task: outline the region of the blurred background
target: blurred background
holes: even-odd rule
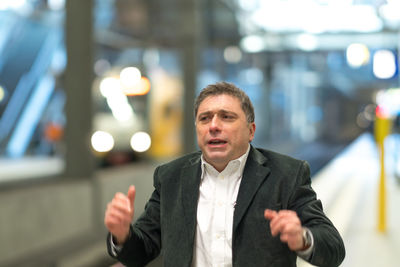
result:
[[[105,253],[105,229],[103,225],[103,216],[106,204],[117,191],[126,192],[131,183],[138,188],[136,214],[140,213],[152,189],[152,174],[156,165],[197,149],[193,117],[193,98],[208,84],[220,81],[232,82],[248,93],[255,107],[257,129],[253,145],[270,149],[309,161],[316,190],[334,221],[344,237],[348,254],[343,266],[377,266],[372,259],[362,262],[363,244],[370,242],[379,245],[375,250],[380,266],[399,266],[391,260],[400,247],[400,235],[393,230],[400,222],[390,211],[399,203],[400,157],[400,93],[399,58],[400,36],[400,1],[395,0],[75,0],[0,0],[0,266],[109,266],[114,263]],[[376,142],[377,132],[383,133],[387,139],[382,147]],[[387,170],[383,175],[380,161],[385,154]],[[376,227],[377,218],[386,218],[385,227]],[[365,216],[358,213],[366,203],[371,203]],[[388,122],[387,126],[376,126],[379,119]],[[379,247],[386,250],[385,255],[379,254]],[[360,234],[354,229],[365,229]]]

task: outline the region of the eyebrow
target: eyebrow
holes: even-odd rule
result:
[[[220,109],[220,110],[215,111],[217,112],[211,111],[206,111],[198,114],[198,117],[205,115],[213,114],[218,113],[225,113],[230,114],[235,116],[239,116],[238,115],[237,113],[233,111],[229,111],[224,109]]]

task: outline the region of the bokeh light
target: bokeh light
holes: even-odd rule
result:
[[[370,53],[368,47],[363,44],[355,43],[350,45],[349,45],[346,51],[346,56],[348,64],[353,68],[358,68],[368,63],[368,62],[370,58]]]
[[[137,152],[144,152],[148,150],[150,148],[151,144],[151,138],[149,134],[145,132],[136,132],[132,137],[130,141],[130,144],[133,150]]]
[[[135,86],[140,82],[141,78],[141,73],[139,69],[135,67],[129,67],[122,69],[122,71],[120,73],[120,78],[121,82],[124,87],[129,88]]]
[[[150,90],[150,86],[151,88],[150,82],[148,78],[142,76],[140,79],[140,82],[135,85],[128,88],[123,88],[123,91],[125,95],[129,96],[142,95],[146,95]]]
[[[46,124],[44,130],[44,136],[47,141],[52,142],[57,142],[61,140],[63,136],[64,132],[63,126],[59,124],[50,122],[51,123]]]
[[[318,46],[318,42],[317,38],[313,35],[309,34],[300,34],[297,38],[297,40],[296,40],[299,47],[301,49],[305,51],[311,51],[315,50]]]
[[[110,70],[111,66],[110,62],[108,60],[104,59],[100,59],[96,61],[94,65],[94,71],[96,74],[96,75],[100,76],[102,75],[109,70]]]
[[[63,10],[65,6],[65,0],[48,0],[47,2],[50,9],[54,11],[56,11]]]
[[[242,57],[242,53],[238,46],[229,46],[224,49],[224,58],[226,61],[226,62],[234,64],[234,63],[238,63],[241,61]]]
[[[265,49],[265,44],[263,39],[262,38],[262,37],[254,35],[250,35],[252,36],[247,36],[241,39],[240,44],[243,50],[248,52],[251,53],[257,53],[263,51],[264,47]]]
[[[114,146],[114,140],[111,134],[107,132],[103,131],[97,131],[92,135],[91,139],[91,143],[94,150],[98,152],[107,152],[111,150]]]
[[[103,79],[100,84],[100,91],[103,96],[107,98],[113,95],[119,91],[120,91],[120,82],[117,78],[111,77],[107,77]]]
[[[128,101],[127,97],[124,94],[120,93],[107,97],[107,103],[111,110],[114,117],[119,121],[127,121],[133,117],[134,113],[132,108]]]
[[[1,1],[0,2],[0,10],[15,9],[23,8],[23,7],[27,5],[27,1],[25,0],[3,0]]]
[[[396,71],[396,61],[395,56],[392,51],[388,50],[379,50],[374,53],[373,60],[373,72],[376,77],[380,79],[387,79],[391,78],[395,75]]]
[[[393,117],[397,116],[397,115],[400,110],[400,88],[391,88],[387,90],[380,90],[376,95],[376,104],[378,105],[380,113],[383,113],[382,110],[384,111],[386,116],[389,117]]]
[[[382,105],[378,105],[376,108],[376,117],[381,118],[388,118],[390,114],[389,113],[387,109],[387,108]]]
[[[1,85],[0,87],[0,103],[4,100],[5,96],[5,90]]]

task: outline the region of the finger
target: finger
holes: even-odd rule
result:
[[[273,231],[281,232],[288,232],[292,231],[292,228],[296,230],[299,229],[300,229],[301,226],[300,221],[294,218],[288,217],[277,217],[277,218],[271,221],[270,226]]]
[[[110,205],[109,208],[107,208],[105,216],[106,220],[107,219],[111,218],[118,221],[118,223],[123,224],[129,224],[131,220],[131,218],[129,214],[126,210],[122,210],[122,211],[113,207],[109,204]]]
[[[130,220],[125,216],[121,216],[120,214],[116,213],[110,213],[106,218],[106,226],[112,226],[116,229],[124,229],[130,226]]]
[[[273,224],[271,222],[270,227],[272,236],[275,236],[282,233],[283,231],[283,227],[285,223],[281,220],[278,221]]]
[[[122,222],[121,216],[115,213],[116,212],[112,212],[108,210],[107,210],[105,215],[104,222],[105,226],[112,232],[112,228],[113,229],[118,226],[121,225],[121,220]]]
[[[118,216],[113,215],[115,214],[107,214],[105,217],[105,218],[104,222],[107,228],[111,230],[112,229],[117,228],[115,227],[120,227],[122,225],[121,220],[122,219]]]
[[[117,192],[114,196],[113,200],[114,199],[124,199],[128,197],[124,194],[120,192]]]
[[[107,215],[122,218],[129,218],[129,213],[126,209],[120,208],[122,209],[116,208],[117,207],[111,205],[109,209],[107,209],[106,214]]]
[[[131,213],[134,209],[134,205],[135,195],[136,193],[135,186],[131,185],[129,188],[128,192],[128,196],[127,194],[129,201],[130,199],[130,203]]]
[[[128,210],[130,206],[130,202],[128,198],[126,197],[122,198],[114,198],[110,203],[112,207],[115,206],[124,207]]]
[[[282,227],[287,223],[287,218],[281,215],[277,215],[271,220],[270,224],[271,232],[273,235],[276,235],[282,231]]]
[[[287,234],[290,237],[296,237],[297,235],[301,235],[302,231],[302,229],[300,225],[298,223],[294,222],[289,222],[283,226],[282,229],[281,233]]]
[[[300,220],[296,216],[290,215],[286,213],[281,213],[283,214],[279,214],[272,220],[271,221],[270,226],[272,235],[276,235],[279,233],[291,233],[300,230],[301,226]]]
[[[288,234],[281,234],[280,236],[280,240],[285,243],[287,243],[289,238]]]
[[[273,210],[267,209],[264,212],[264,217],[268,220],[272,220],[277,214],[277,212]]]
[[[115,217],[112,215],[110,215],[106,217],[105,221],[105,225],[110,232],[117,236],[122,232],[126,232],[130,225],[129,221],[126,221],[126,220],[122,218],[117,216]]]
[[[285,225],[284,228],[280,234],[280,240],[283,242],[288,243],[288,244],[290,247],[297,246],[301,245],[302,242],[301,227],[299,227],[295,224],[288,224],[290,225]]]
[[[295,211],[291,210],[280,210],[278,213],[279,216],[287,217],[288,216],[296,216],[297,218],[297,213]]]
[[[277,217],[273,219],[270,224],[271,233],[274,237],[275,236],[283,232],[283,228],[286,223],[287,223],[285,219],[280,217],[281,218]]]
[[[126,198],[118,199],[113,199],[113,201],[108,204],[107,207],[105,215],[105,221],[109,220],[111,217],[113,221],[121,225],[129,225],[132,219],[132,215],[130,211],[129,210],[129,200],[125,197]]]
[[[127,206],[128,208],[130,205],[130,201],[126,195],[122,193],[118,192],[118,194],[117,192],[111,202],[114,203],[122,203],[122,204]]]
[[[272,218],[271,223],[272,226],[282,221],[296,221],[300,222],[300,221],[297,216],[296,212],[288,210],[282,210],[278,212],[274,218]]]
[[[130,214],[130,201],[125,197],[126,198],[117,199],[113,199],[108,208],[111,209],[116,209],[128,215]]]

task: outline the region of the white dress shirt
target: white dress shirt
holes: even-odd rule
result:
[[[250,150],[250,145],[245,153],[237,159],[230,161],[224,170],[220,173],[212,166],[204,160],[202,155],[201,162],[202,172],[198,205],[197,210],[197,222],[195,244],[194,250],[193,267],[228,267],[232,266],[232,239],[233,217],[235,205],[245,164]]]

